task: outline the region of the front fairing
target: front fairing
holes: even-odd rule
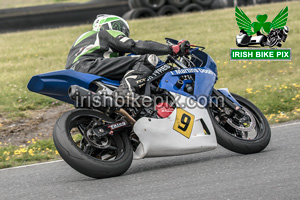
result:
[[[215,62],[212,58],[212,57],[208,55],[208,54],[204,52],[199,50],[200,49],[193,49],[190,51],[191,55],[191,61],[194,63],[195,67],[200,67],[206,69],[208,69],[212,71],[216,74],[216,80],[218,79],[217,76],[217,67]]]
[[[160,88],[165,89],[172,92],[186,96],[192,96],[198,99],[202,97],[206,97],[207,98],[211,95],[213,87],[217,79],[217,68],[215,63],[213,59],[207,54],[203,52],[196,49],[191,51],[191,60],[195,66],[194,68],[189,68],[176,70],[166,73],[162,79],[160,83]],[[185,85],[191,83],[191,80],[183,80],[184,84],[181,88],[177,88],[175,85],[182,75],[193,75],[195,83],[194,84],[194,91],[192,95],[184,90]]]

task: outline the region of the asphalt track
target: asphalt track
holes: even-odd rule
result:
[[[59,161],[22,167],[0,170],[0,199],[6,200],[13,199],[73,199],[108,199],[112,200],[139,199],[181,199],[187,200],[192,199],[236,199],[240,200],[247,199],[272,199],[300,199],[300,122],[272,127],[272,139],[270,145],[261,153],[250,155],[241,155],[228,151],[221,147],[213,151],[199,154],[171,157],[146,159],[134,161],[128,172],[122,176],[113,178],[98,180],[89,178],[76,172],[63,161]]]

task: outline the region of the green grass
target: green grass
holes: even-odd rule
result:
[[[4,168],[11,167],[28,164],[39,162],[56,159],[60,158],[58,153],[56,150],[53,142],[52,139],[45,140],[41,140],[33,139],[29,141],[28,141],[27,145],[22,145],[18,147],[12,145],[0,144],[0,168]]]
[[[25,7],[32,6],[45,5],[49,4],[62,3],[84,3],[90,1],[88,0],[9,0],[11,1],[5,0],[1,0],[0,3],[0,9],[15,8]]]
[[[165,37],[188,40],[192,43],[207,47],[205,51],[211,55],[218,65],[219,78],[216,87],[228,87],[230,91],[246,97],[255,103],[268,117],[273,114],[271,119],[282,121],[300,117],[297,110],[300,108],[298,99],[300,79],[299,47],[300,41],[299,35],[300,29],[300,2],[286,2],[280,3],[268,4],[242,8],[247,15],[254,21],[257,14],[267,13],[271,22],[283,7],[289,6],[289,16],[287,24],[291,30],[283,48],[292,48],[292,62],[286,62],[274,61],[270,62],[262,61],[246,62],[230,61],[229,48],[236,48],[235,36],[240,32],[235,22],[234,7],[221,10],[208,11],[200,13],[186,14],[168,17],[129,21],[132,39],[149,40],[164,42]],[[37,109],[52,106],[56,101],[47,97],[29,92],[25,86],[33,75],[63,69],[69,49],[74,41],[84,32],[91,30],[92,24],[79,26],[4,34],[0,34],[0,72],[1,76],[0,83],[0,112],[9,117],[24,116],[26,109]],[[265,86],[270,85],[271,89]]]
[[[3,168],[13,167],[23,165],[52,160],[59,159],[60,157],[58,152],[57,151],[52,139],[42,140],[37,139],[39,138],[36,138],[29,140],[26,144],[18,146],[0,142],[0,169]],[[75,141],[79,141],[82,139],[82,135],[78,134],[72,136],[73,140]]]

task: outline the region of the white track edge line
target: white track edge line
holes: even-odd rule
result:
[[[275,128],[286,127],[287,126],[300,125],[300,122],[294,122],[296,123],[291,123],[287,124],[279,125],[271,127],[271,129]]]
[[[63,161],[64,160],[54,160],[56,161],[51,161],[39,163],[32,164],[19,166],[13,167],[8,168],[0,169],[0,173],[2,171],[8,170],[11,170],[16,169],[29,167],[42,165],[55,163]]]

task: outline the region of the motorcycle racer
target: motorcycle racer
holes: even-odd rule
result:
[[[152,41],[148,41],[134,40],[129,37],[130,33],[128,23],[119,16],[102,14],[97,16],[96,20],[94,22],[92,31],[89,31],[81,35],[72,46],[70,50],[65,68],[85,73],[93,74],[116,80],[121,80],[121,83],[115,92],[113,96],[124,96],[125,98],[129,98],[133,96],[137,96],[141,88],[145,85],[147,77],[154,71],[158,62],[157,55],[165,55],[169,54],[176,55],[183,55],[187,53],[190,45],[188,41],[183,40],[176,45],[170,46]],[[133,53],[133,56],[124,56],[126,53]]]
[[[110,102],[111,98],[104,95],[107,91],[117,89],[110,86],[117,85],[115,81],[104,79],[97,76],[72,70],[63,70],[39,74],[32,77],[27,86],[30,91],[51,97],[76,106],[75,108],[64,113],[55,123],[53,131],[53,140],[59,154],[69,165],[82,174],[95,178],[104,178],[122,175],[129,169],[133,159],[140,159],[150,157],[183,155],[208,151],[217,148],[217,143],[229,150],[237,153],[246,154],[258,153],[268,146],[271,136],[271,130],[267,120],[261,111],[252,103],[244,97],[229,92],[228,88],[215,89],[214,86],[218,77],[217,66],[213,59],[200,46],[190,45],[196,47],[189,50],[191,56],[181,57],[169,55],[165,61],[161,60],[161,64],[152,75],[156,77],[146,81],[151,87],[150,95],[155,101],[154,105],[138,107],[130,103],[123,107],[116,106],[116,104],[99,104],[99,100],[104,99],[104,102]],[[212,104],[204,107],[200,105],[203,97],[214,100]],[[167,38],[167,44],[179,44],[177,40]],[[160,107],[164,107],[172,114],[164,115]],[[189,83],[192,87],[192,92],[186,87]],[[160,71],[159,76],[153,75]],[[102,87],[95,88],[96,84]],[[160,104],[155,106],[156,101]],[[223,103],[218,103],[220,99]]]

